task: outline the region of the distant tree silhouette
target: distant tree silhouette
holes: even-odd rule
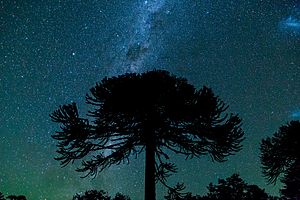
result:
[[[83,195],[77,194],[73,197],[73,200],[110,200],[112,199],[108,196],[107,192],[105,192],[102,190],[99,191],[95,190],[88,190],[90,191],[86,191]]]
[[[3,193],[0,192],[0,200],[5,200]]]
[[[75,195],[72,200],[132,200],[129,197],[120,193],[117,193],[115,197],[113,198],[110,197],[107,192],[106,192],[102,190],[99,191],[95,190],[90,190],[88,191],[87,191],[83,194],[82,195],[78,194]]]
[[[26,200],[26,197],[24,195],[20,195],[19,197],[18,195],[18,200]]]
[[[167,185],[166,178],[177,171],[176,166],[168,161],[169,157],[166,153],[166,149],[184,155],[188,158],[197,157],[208,154],[216,161],[224,161],[226,157],[240,151],[244,133],[241,128],[241,119],[236,115],[223,113],[229,108],[207,87],[197,90],[192,85],[188,84],[186,79],[170,75],[167,71],[156,70],[140,74],[132,73],[104,79],[90,90],[91,94],[86,95],[86,102],[95,108],[89,111],[89,119],[79,117],[78,109],[75,103],[64,105],[50,115],[53,121],[61,124],[61,131],[57,131],[52,137],[58,141],[58,152],[61,156],[56,158],[64,166],[79,159],[88,158],[92,152],[94,156],[88,160],[82,162],[82,167],[76,170],[80,172],[85,172],[89,175],[95,176],[104,169],[114,164],[118,164],[129,160],[130,155],[137,155],[145,149],[145,200],[155,200],[155,182],[159,181],[167,187],[176,191],[183,188],[173,188]]]
[[[129,196],[124,195],[120,193],[115,194],[117,195],[111,200],[131,200],[129,197]]]
[[[7,195],[7,199],[12,200],[17,200],[17,196],[15,195],[9,195],[8,197]]]
[[[278,131],[274,134],[272,138],[268,137],[262,140],[260,148],[261,152],[261,162],[263,166],[263,175],[267,178],[269,183],[275,183],[279,176],[281,175],[283,176],[282,181],[285,185],[281,192],[282,194],[291,199],[295,198],[300,199],[300,174],[299,176],[300,168],[300,121],[292,121],[286,125],[281,126]]]
[[[214,185],[211,183],[209,184],[208,189],[209,191],[207,195],[208,199],[229,200],[268,200],[268,196],[266,192],[255,185],[249,185],[242,180],[238,174],[233,174],[233,175],[225,180],[223,179],[219,179],[218,184],[219,185]]]
[[[25,196],[23,195],[15,196],[17,195],[9,195],[7,198],[7,199],[12,200],[27,200]]]
[[[197,196],[199,195],[193,196],[190,192],[188,195],[181,197],[175,196],[177,195],[172,195],[172,191],[169,191],[167,196],[165,196],[165,200],[279,200],[279,199],[268,195],[264,190],[255,185],[249,185],[242,180],[238,174],[233,174],[233,175],[225,180],[223,179],[219,179],[217,185],[213,185],[211,182],[208,187],[207,187],[209,191],[206,196]]]

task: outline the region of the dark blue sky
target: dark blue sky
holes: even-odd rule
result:
[[[300,101],[300,1],[220,0],[190,0],[176,1],[172,0],[124,1],[105,0],[101,1],[66,1],[58,0],[24,1],[0,0],[0,112],[0,190],[6,194],[24,194],[30,199],[70,199],[75,193],[89,189],[104,189],[113,194],[119,191],[128,194],[134,199],[141,199],[143,195],[143,156],[127,165],[113,167],[103,172],[95,180],[82,179],[72,166],[61,169],[58,162],[54,160],[56,147],[50,136],[58,127],[51,122],[48,115],[60,105],[75,101],[85,113],[84,96],[93,85],[104,77],[129,72],[141,72],[152,69],[166,69],[179,76],[185,77],[198,88],[206,84],[230,106],[230,112],[240,113],[246,138],[243,150],[223,164],[211,163],[208,157],[187,161],[174,155],[173,157],[179,168],[179,173],[169,180],[172,184],[178,181],[187,183],[187,191],[204,195],[208,183],[216,182],[218,178],[225,178],[237,172],[250,184],[257,184],[272,194],[278,194],[279,186],[267,185],[261,174],[258,146],[261,139],[274,133],[279,126],[293,119],[299,119]],[[158,186],[158,199],[162,199],[165,190]]]

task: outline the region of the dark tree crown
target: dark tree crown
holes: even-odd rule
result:
[[[295,162],[300,162],[300,121],[292,121],[286,125],[281,126],[278,132],[275,133],[272,138],[268,137],[262,140],[260,148],[261,152],[261,162],[263,166],[263,175],[267,178],[269,183],[275,183],[277,179],[281,174],[285,176],[287,173],[289,168],[293,166]]]

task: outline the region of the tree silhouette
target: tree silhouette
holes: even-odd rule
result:
[[[86,191],[83,195],[77,194],[73,197],[73,200],[131,200],[130,199],[129,197],[124,195],[120,193],[117,193],[115,197],[112,199],[111,198],[105,191],[101,190],[100,191],[94,190],[88,190],[90,191]]]
[[[217,185],[210,183],[208,187],[207,187],[209,191],[205,196],[197,196],[199,195],[194,196],[190,193],[187,195],[180,197],[177,196],[172,194],[172,191],[169,191],[167,196],[165,196],[165,200],[279,200],[279,198],[270,196],[262,189],[261,189],[256,185],[250,185],[246,183],[242,180],[238,174],[233,174],[233,175],[225,180],[223,179],[219,179]]]
[[[86,191],[83,195],[77,194],[73,197],[73,200],[111,200],[107,193],[102,190],[99,191],[95,190],[88,190],[90,191]]]
[[[61,131],[57,131],[52,137],[58,141],[57,151],[61,156],[56,158],[64,166],[79,159],[87,158],[88,160],[82,162],[82,167],[76,170],[82,172],[87,172],[86,176],[90,175],[95,176],[104,169],[114,164],[118,164],[129,160],[130,155],[138,155],[145,149],[145,200],[155,200],[155,182],[159,181],[167,187],[176,191],[177,188],[172,188],[166,184],[166,178],[177,171],[176,166],[168,161],[169,157],[166,153],[166,149],[184,155],[188,158],[197,157],[209,154],[213,160],[221,162],[228,156],[240,150],[244,133],[240,127],[241,121],[237,115],[224,113],[228,107],[207,87],[197,90],[184,79],[171,75],[166,71],[157,70],[140,74],[130,73],[110,78],[105,78],[90,90],[91,94],[86,95],[86,102],[95,109],[89,110],[89,119],[80,117],[75,103],[64,105],[50,115],[53,121],[61,124]],[[90,157],[91,153],[96,156]]]
[[[6,197],[8,198],[6,199],[13,200],[18,200],[18,197],[15,195],[10,195]]]
[[[0,200],[5,200],[3,193],[0,192]]]
[[[287,170],[286,176],[282,178],[281,182],[284,184],[284,188],[280,190],[280,191],[282,195],[291,199],[300,199],[300,163],[296,162]]]
[[[261,162],[263,166],[263,175],[267,178],[269,183],[275,183],[279,176],[282,175],[283,177],[282,181],[285,185],[285,188],[281,192],[289,198],[300,198],[300,178],[299,174],[300,170],[300,135],[299,137],[300,129],[300,121],[292,121],[286,125],[281,126],[278,132],[275,133],[272,138],[268,137],[262,140],[260,148],[261,152]]]
[[[130,200],[129,196],[124,195],[120,193],[115,194],[117,195],[111,200]]]
[[[238,174],[233,174],[233,175],[225,180],[223,179],[219,179],[218,184],[219,185],[213,185],[211,182],[208,187],[209,193],[206,195],[209,199],[214,200],[212,199],[225,200],[267,200],[268,196],[266,192],[255,185],[249,185],[242,180],[239,176]]]
[[[27,200],[25,196],[23,195],[15,196],[17,195],[9,195],[7,198],[7,199],[12,200]]]

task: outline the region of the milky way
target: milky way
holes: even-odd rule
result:
[[[155,25],[155,15],[160,12],[165,4],[165,0],[147,0],[145,1],[136,2],[133,6],[132,12],[136,14],[136,19],[129,29],[130,36],[119,42],[116,46],[118,47],[115,53],[118,55],[113,60],[114,65],[113,70],[113,74],[122,72],[140,72],[144,70],[145,61],[148,59],[155,60],[159,56],[159,52],[154,50],[153,39],[153,28]],[[157,46],[161,45],[156,43],[155,45]]]

